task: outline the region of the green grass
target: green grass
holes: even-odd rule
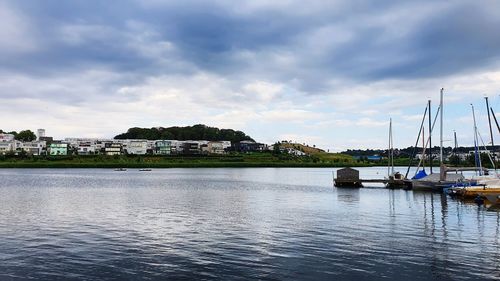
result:
[[[87,156],[45,156],[20,158],[0,156],[0,168],[148,168],[207,167],[334,167],[357,166],[371,166],[373,163],[355,161],[349,156],[334,154],[323,153],[310,156],[304,156],[300,157],[285,154],[277,155],[267,153],[257,153],[233,154],[221,156],[121,156],[105,156],[101,155]]]

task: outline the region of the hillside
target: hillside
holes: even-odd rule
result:
[[[161,127],[149,128],[139,128],[137,127],[131,128],[125,133],[120,134],[114,137],[116,139],[140,139],[155,140],[159,139],[182,140],[199,140],[218,141],[225,140],[233,142],[239,142],[245,140],[253,140],[252,138],[241,131],[236,131],[232,129],[220,129],[215,127],[211,127],[201,124],[197,124],[199,125],[180,127],[177,126],[165,128]]]
[[[293,143],[283,142],[279,145],[286,148],[292,148],[303,152],[309,155],[314,156],[318,158],[323,161],[334,162],[350,162],[353,160],[352,156],[346,154],[334,153],[328,153],[321,149],[297,143]]]

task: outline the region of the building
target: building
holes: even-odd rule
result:
[[[114,142],[112,140],[100,139],[95,141],[95,153],[98,154],[105,154],[105,149],[107,144],[110,144]]]
[[[225,149],[226,147],[224,142],[220,141],[215,141],[211,142],[208,142],[207,146],[206,144],[207,153],[210,154],[223,154],[226,152]]]
[[[285,149],[286,153],[297,156],[305,156],[308,155],[304,152],[297,149],[291,148],[287,148]]]
[[[144,155],[147,153],[148,147],[148,142],[145,140],[131,140],[127,142],[126,147],[125,149],[127,154],[140,155]]]
[[[33,141],[31,142],[26,142],[22,143],[22,150],[24,150],[27,154],[32,155],[42,155],[46,153],[46,142],[44,141]]]
[[[257,143],[253,141],[241,141],[241,142],[233,144],[232,149],[236,151],[243,152],[253,152],[262,151],[266,150],[266,145],[261,143]]]
[[[9,142],[14,141],[15,138],[13,134],[0,133],[0,142]]]
[[[82,141],[83,142],[79,142],[76,147],[78,155],[91,155],[96,154],[97,148],[95,142],[89,141],[86,142]]]
[[[155,142],[154,147],[154,154],[161,155],[171,155],[172,143],[170,140],[159,140]]]
[[[45,129],[37,129],[37,140],[42,140],[40,139],[46,137],[46,134]]]
[[[187,141],[183,143],[183,154],[190,155],[194,155],[199,154],[201,153],[200,144],[199,142],[189,141]]]
[[[172,140],[171,141],[171,154],[183,154],[184,150],[184,141]]]
[[[120,143],[111,143],[107,142],[109,143],[105,143],[104,153],[107,155],[121,155],[123,152],[123,145]]]
[[[52,155],[67,155],[68,153],[68,144],[66,143],[51,143],[49,147],[49,154]]]
[[[14,146],[14,142],[12,141],[0,141],[0,155],[7,154],[5,153],[13,152],[15,150]]]
[[[49,145],[54,141],[53,138],[54,137],[50,137],[44,136],[46,137],[39,137],[38,141],[45,141],[47,145]]]

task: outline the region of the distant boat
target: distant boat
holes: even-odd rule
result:
[[[152,169],[146,168],[142,168],[144,169],[139,169],[139,171],[152,171]]]
[[[392,123],[392,118],[390,118],[389,131],[389,135],[388,158],[388,173],[386,179],[386,187],[389,188],[395,189],[396,188],[402,188],[406,186],[404,179],[405,179],[403,175],[401,173],[397,172],[394,171],[394,150],[393,146]]]
[[[125,168],[118,168],[113,171],[127,171],[127,169]]]

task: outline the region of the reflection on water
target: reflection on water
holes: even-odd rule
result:
[[[440,194],[371,188],[357,189],[337,189],[332,187],[331,169],[166,169],[143,173],[138,171],[116,172],[109,170],[14,170],[0,170],[0,279],[89,279],[112,280],[135,279],[257,279],[276,280],[291,279],[320,280],[324,279],[355,280],[488,280],[499,279],[500,221],[498,210],[450,199]],[[383,175],[385,168],[362,168],[361,175]]]
[[[336,190],[337,198],[337,200],[340,201],[347,203],[356,203],[360,201],[360,189],[358,188],[340,188]]]

